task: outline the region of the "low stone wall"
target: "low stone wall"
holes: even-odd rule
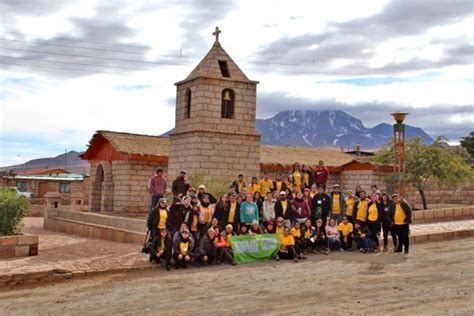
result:
[[[454,188],[442,188],[438,187],[434,181],[430,181],[427,186],[425,190],[425,196],[428,204],[457,204],[474,205],[474,185],[468,182],[461,183]],[[422,202],[421,197],[418,191],[414,187],[407,186],[405,195],[412,205],[422,206]]]
[[[144,220],[126,218],[92,213],[84,213],[80,212],[56,209],[47,209],[45,213],[44,228],[49,230],[58,231],[70,234],[86,237],[90,237],[119,242],[142,244],[146,233],[146,221]]]
[[[38,255],[38,249],[39,237],[36,235],[18,235],[14,236],[8,236],[0,237],[0,258],[20,257],[33,256]]]
[[[410,236],[410,243],[414,244],[418,244],[428,242],[435,242],[447,240],[466,238],[474,237],[474,230],[462,230],[458,231],[441,232],[429,234]]]
[[[416,224],[421,223],[433,222],[438,221],[445,221],[458,219],[469,218],[474,218],[474,206],[456,206],[452,207],[446,208],[427,210],[422,210],[414,211],[413,214],[412,222]]]

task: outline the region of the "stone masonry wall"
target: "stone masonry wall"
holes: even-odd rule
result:
[[[354,191],[357,185],[361,185],[362,188],[368,192],[370,191],[371,185],[376,184],[380,191],[387,191],[386,174],[384,173],[367,170],[355,170],[353,171],[345,170],[340,173],[340,184],[343,190],[347,190],[350,189]]]
[[[260,136],[256,131],[255,123],[256,115],[256,83],[236,81],[231,78],[220,79],[199,78],[180,84],[177,88],[176,115],[176,128],[170,137],[169,158],[169,170],[170,178],[175,178],[180,169],[184,169],[191,175],[204,177],[222,182],[231,180],[239,173],[258,175],[260,167]],[[234,117],[230,119],[221,118],[222,94],[223,89],[232,89],[234,93]],[[185,96],[187,88],[191,90],[191,117],[186,119],[185,106]]]
[[[95,212],[113,212],[114,206],[113,204],[114,186],[112,171],[112,164],[108,161],[91,161],[90,172],[91,172],[90,183],[90,187],[89,210]],[[103,178],[99,172],[101,165],[103,172]]]
[[[127,161],[113,161],[112,170],[114,181],[114,206],[113,213],[123,215],[132,216],[136,216],[149,213],[150,207],[151,199],[147,187],[149,179],[155,172],[156,168],[160,167],[164,169],[165,178],[167,173],[167,166],[157,162],[140,160],[129,160]],[[171,182],[168,178],[168,187],[171,188]]]
[[[441,188],[432,182],[427,185],[427,189],[425,191],[425,195],[427,199],[428,204],[455,204],[474,205],[474,186],[468,182],[463,183],[455,188]],[[421,197],[419,193],[416,188],[412,187],[407,187],[406,192],[407,198],[418,206],[422,205]]]
[[[228,182],[235,178],[240,173],[248,175],[258,175],[260,172],[260,135],[240,135],[224,134],[209,132],[195,132],[191,134],[187,133],[173,136],[173,140],[170,145],[169,175],[176,175],[180,169],[185,169],[190,176],[202,176],[209,181],[213,180],[221,182]]]
[[[255,133],[256,105],[256,84],[234,81],[231,79],[210,79],[200,78],[182,84],[177,87],[176,114],[176,133],[187,132],[195,130],[211,129],[217,131],[228,132]],[[234,119],[221,119],[222,91],[227,88],[232,89],[235,97],[234,106]],[[188,88],[192,91],[191,104],[191,116],[188,120],[185,116],[185,93]]]

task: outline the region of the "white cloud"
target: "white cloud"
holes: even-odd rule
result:
[[[348,76],[324,74],[328,67],[336,69],[350,66],[353,61],[351,57],[330,60],[329,64],[319,61],[313,65],[311,61],[275,59],[273,55],[266,59],[256,55],[260,49],[283,37],[320,33],[333,23],[341,23],[374,15],[382,11],[388,1],[269,1],[255,1],[247,0],[207,24],[218,25],[222,30],[221,43],[249,77],[260,81],[258,92],[283,92],[290,96],[319,100],[329,99],[355,105],[365,102],[386,102],[417,107],[432,107],[435,112],[437,105],[452,106],[454,114],[457,106],[473,104],[474,92],[472,79],[473,65],[452,66],[430,70],[436,72],[436,77],[425,80],[411,80],[386,84],[360,85],[326,82]],[[199,60],[188,56],[204,56],[205,52],[189,46],[184,51],[183,66],[160,66],[147,71],[128,72],[124,75],[112,69],[112,74],[100,73],[91,76],[58,79],[52,69],[50,74],[35,72],[35,68],[12,68],[0,73],[1,130],[2,136],[13,133],[24,138],[40,134],[60,148],[85,144],[95,130],[104,129],[157,135],[174,127],[174,108],[167,103],[176,95],[174,83],[185,78]],[[182,46],[185,35],[194,32],[204,36],[205,44],[210,48],[213,41],[212,28],[184,30],[181,23],[188,7],[182,4],[159,2],[144,9],[144,4],[128,1],[123,1],[116,17],[122,19],[127,27],[137,32],[122,41],[152,47],[146,56],[150,60],[162,60],[162,55],[177,54]],[[376,43],[373,57],[366,48],[367,59],[374,68],[391,63],[408,61],[419,56],[435,62],[441,58],[447,40],[456,43],[473,43],[470,27],[474,18],[469,17],[451,24],[434,27],[421,34],[384,40]],[[35,40],[52,38],[59,34],[77,34],[69,17],[92,18],[101,13],[98,7],[109,2],[69,2],[58,11],[36,16],[21,14],[12,16],[10,25],[0,26],[0,35],[9,37],[8,32],[12,30],[28,34],[27,39]],[[455,116],[448,118],[455,124],[468,124],[474,121],[473,116]],[[415,70],[397,74],[401,78],[412,78],[426,71]],[[0,164],[18,160],[15,156],[2,157]],[[24,146],[10,142],[9,145],[32,154]],[[266,64],[253,63],[257,60],[270,62]],[[294,64],[285,67],[276,63]],[[204,43],[195,43],[197,47]]]

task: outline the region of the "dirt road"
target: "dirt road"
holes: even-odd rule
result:
[[[383,253],[372,255],[363,255],[359,253],[335,253],[328,256],[312,255],[309,259],[298,263],[288,262],[278,262],[258,263],[233,267],[228,266],[199,268],[166,272],[161,270],[152,272],[98,277],[93,279],[74,280],[64,283],[28,289],[20,289],[0,292],[0,315],[30,315],[59,314],[91,315],[96,314],[218,314],[373,314],[474,314],[474,238],[468,239],[425,244],[413,246],[410,255]]]

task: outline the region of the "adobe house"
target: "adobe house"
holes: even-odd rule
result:
[[[10,173],[0,177],[0,187],[15,187],[22,192],[28,192],[32,194],[30,201],[32,205],[29,216],[43,216],[46,201],[45,197],[48,192],[57,193],[60,198],[61,205],[75,206],[79,210],[87,210],[89,194],[89,177],[83,174],[69,173],[61,169],[31,169],[26,172],[23,171],[22,174],[14,174]]]
[[[161,137],[104,131],[97,131],[90,141],[88,148],[81,158],[90,161],[91,185],[89,202],[90,206],[90,211],[131,215],[139,213],[148,213],[150,200],[147,188],[148,181],[156,168],[162,167],[166,173],[168,162],[168,139]]]

